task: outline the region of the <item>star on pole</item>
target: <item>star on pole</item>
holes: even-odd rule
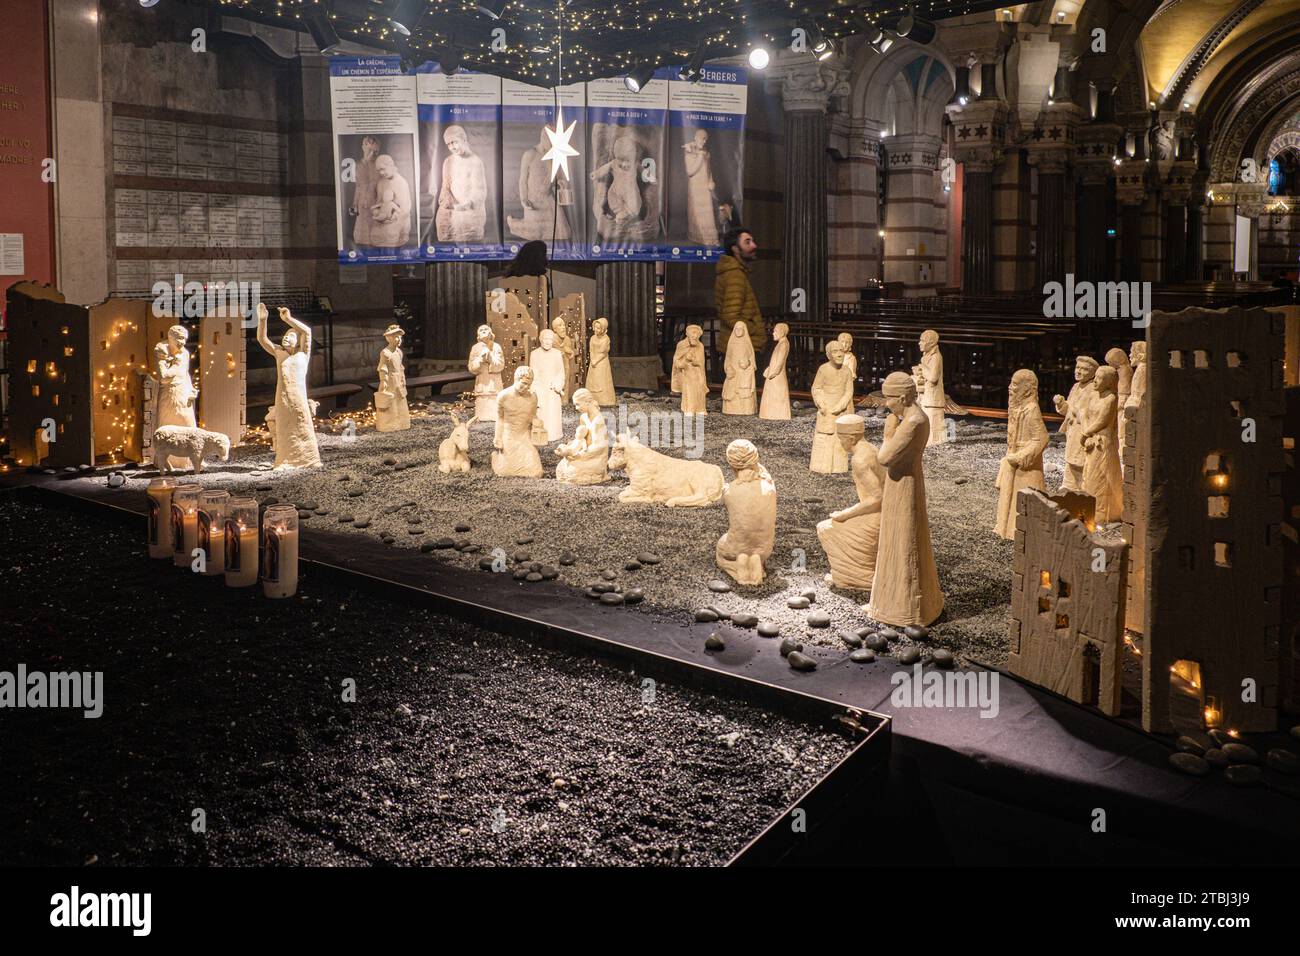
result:
[[[550,180],[554,181],[562,169],[565,177],[569,179],[568,158],[578,156],[579,152],[568,143],[576,126],[576,121],[571,122],[566,130],[564,129],[562,107],[558,107],[555,128],[545,127],[544,131],[551,144],[550,150],[542,156],[543,161],[552,163]]]

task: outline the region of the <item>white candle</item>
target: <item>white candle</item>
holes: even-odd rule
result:
[[[270,598],[284,598],[293,596],[297,590],[299,539],[296,509],[290,505],[277,505],[267,509],[263,521],[262,577],[264,594]]]
[[[172,537],[171,512],[171,502],[176,480],[170,476],[151,479],[147,489],[148,511],[148,530],[147,537],[149,558],[164,559],[172,557],[174,548]]]
[[[173,560],[176,567],[189,567],[193,559],[193,552],[197,545],[197,511],[198,497],[202,489],[197,483],[177,485],[173,490],[171,509],[171,531],[174,548]]]
[[[223,575],[225,568],[224,522],[229,493],[221,490],[203,491],[200,497],[198,511],[198,545],[204,552],[205,558],[203,574],[210,576]]]
[[[258,504],[253,498],[235,498],[230,500],[224,530],[225,552],[225,581],[228,586],[237,587],[251,586],[257,582],[259,561]]]

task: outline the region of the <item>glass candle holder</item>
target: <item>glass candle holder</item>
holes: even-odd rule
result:
[[[203,487],[196,483],[183,483],[175,486],[172,493],[171,506],[171,530],[173,545],[173,562],[178,567],[188,567],[193,559],[193,552],[197,545],[197,520],[198,500]]]
[[[258,579],[259,555],[259,510],[257,501],[249,497],[231,498],[227,504],[224,531],[225,559],[225,582],[228,586],[237,587],[252,586]]]
[[[296,592],[298,576],[299,537],[297,509],[292,505],[275,505],[266,509],[263,519],[261,569],[264,594],[270,598],[285,598],[293,596]]]
[[[159,559],[171,558],[174,550],[172,538],[171,505],[173,491],[177,484],[176,479],[169,477],[158,477],[150,480],[147,490],[148,512],[148,523],[147,540],[149,557]]]
[[[203,574],[211,576],[224,574],[225,559],[224,538],[224,524],[226,511],[230,497],[229,492],[222,490],[205,490],[200,494],[198,510],[197,545],[204,553],[205,560]]]

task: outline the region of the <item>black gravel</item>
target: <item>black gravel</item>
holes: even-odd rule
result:
[[[6,541],[0,669],[104,671],[104,716],[85,720],[80,711],[5,710],[0,752],[0,865],[162,864],[711,865],[725,861],[848,751],[848,740],[747,705],[659,682],[648,702],[641,677],[597,661],[539,648],[431,613],[425,608],[315,584],[307,574],[297,599],[269,602],[256,588],[239,590],[144,557],[141,529],[111,519],[0,497],[0,540]],[[205,811],[206,833],[192,831],[195,808]],[[355,681],[356,703],[343,702],[345,681]]]

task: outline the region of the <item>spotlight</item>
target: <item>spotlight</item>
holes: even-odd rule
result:
[[[641,62],[623,78],[627,89],[634,93],[638,93],[652,80],[655,70],[655,65],[647,62]]]
[[[753,47],[749,52],[748,57],[748,61],[751,67],[756,70],[763,70],[770,64],[770,52],[761,44]]]
[[[904,16],[897,23],[897,34],[919,44],[927,44],[933,40],[937,32],[936,26],[932,22],[916,16],[913,10],[910,6]]]
[[[426,10],[425,0],[400,0],[393,14],[388,18],[396,31],[404,36],[410,36],[417,27]]]
[[[150,8],[156,5],[160,0],[139,0],[139,5],[145,8]]]
[[[681,80],[693,83],[699,82],[703,76],[703,65],[705,60],[706,48],[702,42],[696,49],[687,65],[680,71],[679,76]]]
[[[870,36],[869,43],[876,52],[882,55],[888,52],[894,42],[894,38],[886,31],[877,27]]]
[[[502,19],[505,7],[509,4],[509,0],[478,0],[475,5],[475,9],[480,13],[494,20]]]
[[[336,52],[342,43],[329,18],[328,13],[323,10],[317,10],[304,15],[304,21],[313,40],[321,54],[328,55]]]
[[[799,26],[804,30],[809,48],[817,59],[821,61],[828,59],[835,53],[832,41],[827,38],[814,20],[807,19],[800,22]]]
[[[463,51],[455,46],[450,45],[444,49],[439,59],[439,65],[441,73],[448,76],[453,76],[460,70],[463,59]]]

